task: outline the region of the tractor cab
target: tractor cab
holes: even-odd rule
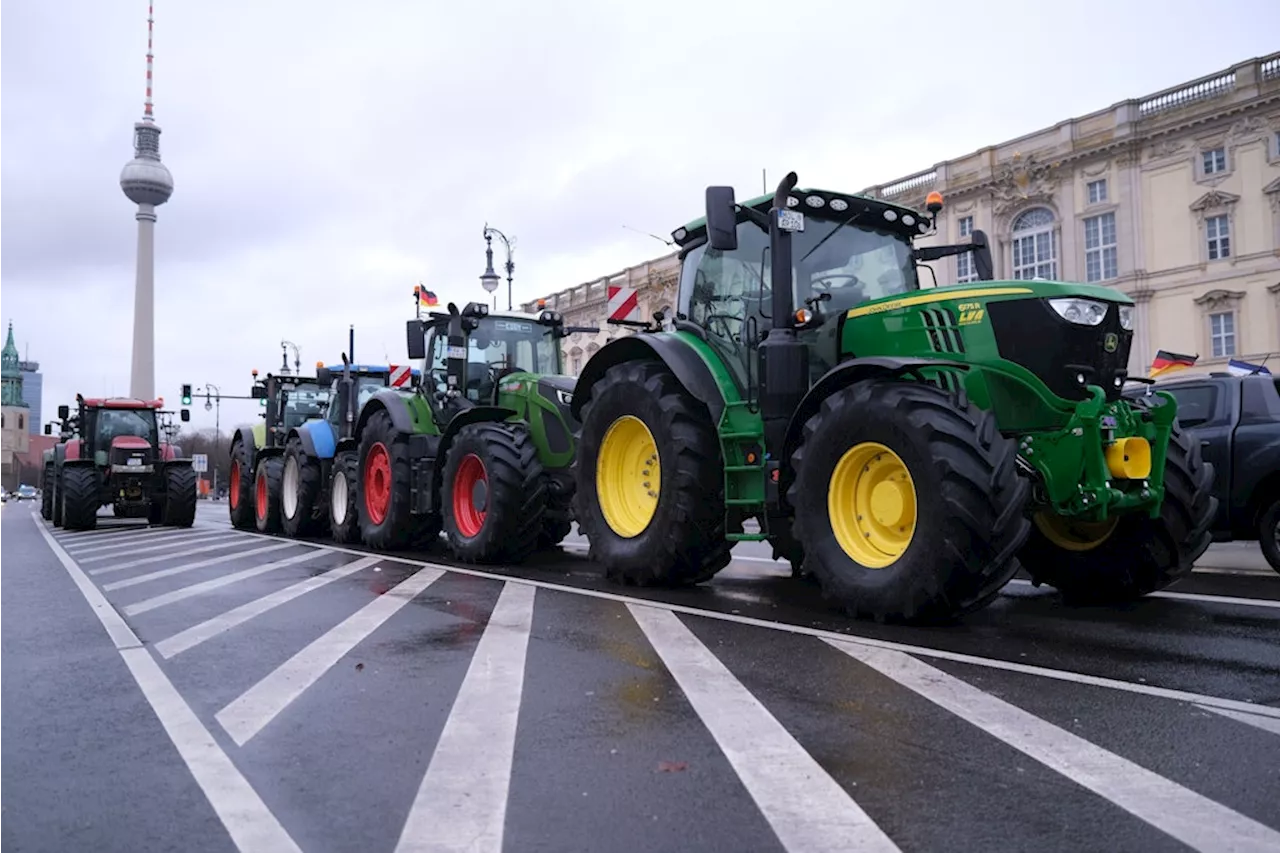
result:
[[[380,391],[391,386],[392,368],[388,365],[350,364],[344,352],[342,365],[325,365],[317,362],[317,383],[321,389],[328,389],[329,395],[324,418],[337,434],[344,437],[348,435],[363,405]],[[415,368],[409,371],[410,382],[415,382],[421,378],[421,371]]]
[[[302,376],[268,374],[260,381],[255,370],[251,396],[260,400],[265,409],[262,416],[264,422],[254,429],[258,447],[274,447],[281,445],[289,430],[300,426],[308,420],[323,417],[329,398],[329,391],[327,387],[322,388],[316,379]]]
[[[460,312],[451,304],[449,313],[432,311],[428,320],[410,320],[407,329],[410,359],[425,359],[422,387],[429,397],[455,397],[463,405],[494,405],[504,380],[517,374],[557,376],[563,373],[560,339],[582,328],[565,326],[560,313],[545,310],[537,314],[509,312],[493,316],[483,303],[468,303]]]

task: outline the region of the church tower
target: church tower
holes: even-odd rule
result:
[[[15,456],[26,454],[29,448],[29,423],[30,411],[23,399],[20,355],[15,343],[12,322],[9,323],[7,342],[0,353],[0,415],[0,479],[5,489],[16,490],[19,484],[20,470]]]

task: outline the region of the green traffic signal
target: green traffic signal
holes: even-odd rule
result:
[[[184,406],[192,404],[192,388],[191,384],[182,384],[182,392],[181,399]]]

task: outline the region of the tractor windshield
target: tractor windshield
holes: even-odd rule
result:
[[[130,436],[142,438],[153,444],[156,440],[156,417],[153,409],[112,409],[105,408],[97,410],[96,416],[95,435],[97,447],[106,448],[116,436]]]
[[[680,312],[707,331],[710,344],[720,351],[743,388],[748,384],[747,359],[771,323],[771,259],[768,235],[752,222],[738,224],[738,249],[723,253],[704,244],[690,251],[684,259],[680,287]],[[805,307],[807,299],[821,298],[821,312],[834,318],[856,305],[870,300],[917,290],[919,286],[911,245],[905,237],[885,230],[856,226],[845,220],[814,219],[811,215],[806,218],[805,231],[792,233],[794,306]],[[822,353],[816,353],[815,370],[823,367]]]
[[[299,426],[308,420],[321,417],[329,395],[328,389],[321,389],[313,384],[306,384],[291,388],[281,389],[282,409],[282,425],[287,429]]]
[[[540,374],[561,374],[561,353],[552,328],[538,323],[532,318],[518,317],[489,316],[478,320],[478,327],[468,336],[466,377],[467,397],[475,401],[489,398],[499,379],[512,373],[523,371]],[[428,344],[430,360],[428,367],[430,378],[428,385],[442,391],[446,388],[446,357],[447,329],[442,325],[433,326]]]

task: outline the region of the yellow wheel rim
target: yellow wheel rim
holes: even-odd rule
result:
[[[833,533],[842,550],[854,561],[869,568],[883,568],[891,565],[906,551],[912,540],[916,524],[917,502],[915,487],[906,464],[894,451],[879,443],[864,442],[848,450],[836,464],[829,483],[828,510]]]
[[[1118,517],[1114,517],[1102,522],[1092,522],[1070,519],[1045,511],[1038,511],[1033,517],[1033,521],[1041,533],[1054,545],[1067,551],[1082,552],[1093,550],[1102,544],[1110,537],[1118,523]]]
[[[601,510],[607,524],[618,535],[624,538],[634,538],[647,528],[655,513],[661,489],[660,459],[655,439],[644,422],[628,414],[616,420],[606,431],[599,450],[596,468],[596,489]]]

